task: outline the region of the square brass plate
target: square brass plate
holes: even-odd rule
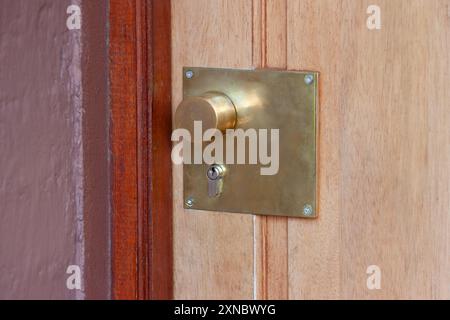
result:
[[[183,164],[184,198],[192,200],[189,206],[185,203],[185,208],[212,211],[313,218],[317,216],[316,138],[318,123],[316,112],[318,100],[318,73],[268,70],[246,70],[203,68],[183,68],[183,97],[197,96],[209,91],[219,91],[225,93],[233,101],[238,112],[238,123],[236,128],[273,129],[279,129],[279,172],[275,175],[260,175],[261,164],[243,164],[226,165],[227,173],[223,180],[222,195],[214,198],[208,197],[207,164]],[[192,71],[190,79],[185,76],[187,71]]]

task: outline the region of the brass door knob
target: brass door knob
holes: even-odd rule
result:
[[[193,96],[185,98],[178,107],[175,113],[175,127],[187,129],[190,133],[192,138],[194,135],[194,121],[202,121],[202,130],[205,131],[212,128],[218,129],[224,133],[226,129],[233,129],[236,124],[237,115],[235,107],[232,101],[225,94],[218,92],[208,92],[198,96]]]

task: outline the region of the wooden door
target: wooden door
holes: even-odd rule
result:
[[[174,298],[223,298],[242,299],[265,298],[283,299],[352,298],[384,299],[409,298],[450,299],[450,76],[450,0],[172,0],[172,93],[174,111],[182,97],[182,66],[200,66],[241,68],[256,67],[320,71],[319,197],[320,217],[314,220],[183,210],[182,185],[182,168],[174,165],[173,176]],[[367,20],[371,18],[370,5],[380,7],[381,29],[368,29]],[[377,266],[381,274],[381,288],[369,288],[367,281],[373,271],[370,266]]]

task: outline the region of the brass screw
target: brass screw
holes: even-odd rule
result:
[[[193,78],[194,74],[192,70],[187,70],[189,71],[186,71],[185,75],[187,79],[189,79]]]
[[[303,208],[303,214],[306,216],[311,216],[313,213],[313,209],[311,205],[310,204],[306,204]]]
[[[306,85],[311,85],[314,81],[314,76],[311,74],[307,74],[306,76],[305,74],[304,80]]]
[[[190,197],[186,199],[185,203],[186,207],[191,208],[193,207],[194,203],[194,199],[191,197]]]

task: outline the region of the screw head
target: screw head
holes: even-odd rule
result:
[[[191,70],[187,70],[189,71],[186,71],[185,75],[187,79],[191,79],[194,75],[193,71]]]
[[[306,216],[311,216],[313,213],[313,209],[311,205],[310,204],[306,204],[303,208],[303,214]]]
[[[191,197],[190,197],[186,199],[185,202],[186,207],[191,208],[193,207],[194,203],[194,199]]]
[[[304,81],[306,85],[311,85],[314,81],[314,76],[311,74],[307,74],[306,76],[305,74]]]

